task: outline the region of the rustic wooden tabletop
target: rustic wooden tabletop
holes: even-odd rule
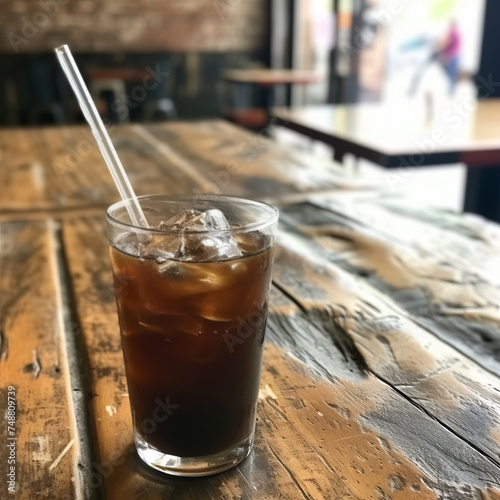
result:
[[[138,194],[220,192],[274,201],[280,207],[281,217],[258,410],[256,445],[249,458],[234,469],[212,477],[191,479],[169,477],[145,468],[134,451],[131,420],[104,223],[104,208],[119,197],[89,132],[84,127],[7,130],[0,133],[0,383],[2,411],[0,469],[0,498],[7,498],[10,486],[19,498],[196,499],[500,499],[500,226],[476,218],[428,210],[350,177],[341,167],[282,148],[261,136],[252,135],[221,121],[118,127],[111,134]]]

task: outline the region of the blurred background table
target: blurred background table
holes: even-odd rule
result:
[[[467,99],[459,102],[445,101],[439,104],[428,103],[429,107],[420,102],[404,106],[400,104],[395,106],[371,104],[307,106],[303,107],[275,109],[273,113],[279,124],[312,138],[330,145],[334,148],[334,158],[341,162],[346,153],[372,161],[389,169],[402,168],[415,168],[443,164],[466,163],[467,175],[464,211],[476,213],[493,220],[500,221],[500,99],[477,101]]]
[[[310,71],[283,69],[261,68],[249,68],[247,69],[228,69],[223,72],[222,76],[225,80],[237,83],[250,83],[258,85],[262,87],[272,87],[276,85],[289,84],[311,84],[320,82],[324,77],[315,72]]]
[[[230,95],[237,96],[232,98],[232,103],[231,108],[227,114],[227,118],[240,125],[255,129],[259,129],[263,128],[268,124],[271,111],[275,103],[275,88],[284,85],[289,86],[293,84],[300,85],[314,84],[323,81],[324,77],[316,72],[285,69],[259,68],[247,68],[245,69],[230,69],[224,70],[221,74],[222,80],[237,87]],[[264,93],[265,108],[261,109],[257,108],[246,108],[240,109],[238,86],[244,86],[245,85],[254,85],[262,89]]]
[[[500,499],[500,226],[480,219],[429,210],[350,178],[341,166],[294,152],[220,121],[114,127],[111,135],[138,194],[218,192],[264,199],[279,205],[281,216],[259,401],[256,442],[252,455],[236,468],[213,477],[194,479],[169,477],[144,468],[133,448],[131,420],[104,223],[104,209],[119,197],[87,127],[12,129],[1,134],[0,237],[0,387],[16,389],[16,487],[19,498],[250,499],[415,498]],[[1,460],[0,471],[5,479],[7,460]],[[8,497],[4,480],[0,497]],[[3,443],[7,442],[6,426],[2,426]]]

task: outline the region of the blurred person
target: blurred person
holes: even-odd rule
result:
[[[459,74],[460,57],[462,45],[462,37],[456,20],[452,20],[440,54],[441,62],[450,81],[450,94],[452,94],[455,90]]]
[[[419,66],[411,83],[409,92],[410,96],[415,95],[423,77],[431,65],[436,62],[441,64],[449,80],[449,93],[453,95],[458,80],[459,72],[460,57],[462,45],[462,37],[457,22],[454,18],[450,23],[447,33],[442,41],[437,43],[436,47],[422,65]],[[413,43],[413,47],[406,48],[412,48],[423,43],[421,39],[419,44]]]

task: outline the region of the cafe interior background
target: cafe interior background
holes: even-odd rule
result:
[[[412,103],[421,114],[442,115],[469,96],[495,97],[496,86],[485,96],[478,95],[477,78],[495,79],[499,71],[495,59],[495,39],[499,37],[493,21],[500,6],[493,0],[248,0],[143,0],[136,2],[125,0],[102,1],[96,0],[21,0],[1,3],[0,78],[0,127],[79,123],[85,121],[54,56],[53,48],[66,42],[72,49],[102,116],[113,122],[146,122],[160,120],[189,120],[222,117],[267,136],[272,140],[324,157],[331,157],[331,147],[280,127],[269,126],[266,90],[252,83],[236,84],[223,78],[223,72],[228,69],[267,68],[315,71],[321,77],[317,83],[275,86],[272,104],[278,106],[318,105],[366,102],[389,106]],[[415,197],[420,201],[447,209],[461,211],[465,181],[465,168],[461,164],[422,168],[411,173],[411,182],[400,181],[406,174],[399,175],[398,182],[391,182],[391,174],[371,162],[345,157],[345,168]],[[454,25],[461,40],[455,88],[450,93],[448,73],[433,55],[445,40]],[[161,84],[149,91],[137,85],[147,71],[161,75]],[[111,67],[117,71],[111,77],[106,73]],[[374,129],[385,124],[371,123]]]

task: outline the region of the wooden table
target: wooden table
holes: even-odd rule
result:
[[[143,68],[140,69],[127,67],[90,67],[85,70],[86,75],[91,81],[98,80],[111,80],[115,79],[132,83],[141,82],[152,78],[151,72],[149,72]]]
[[[272,200],[280,206],[281,218],[259,401],[256,444],[251,456],[238,467],[216,476],[196,479],[169,477],[144,468],[134,451],[129,406],[104,223],[104,207],[117,199],[110,177],[85,127],[10,130],[0,133],[2,160],[0,191],[0,379],[2,411],[15,403],[15,425],[1,427],[2,445],[15,443],[15,487],[18,498],[199,499],[499,499],[500,493],[500,226],[479,220],[415,208],[403,199],[356,185],[337,166],[294,153],[222,122],[172,123],[147,126],[123,126],[111,134],[138,194],[163,191],[171,194],[216,191]],[[7,453],[0,459],[0,498],[7,498]]]
[[[237,83],[253,83],[263,87],[272,87],[281,84],[310,84],[322,82],[323,77],[316,72],[299,70],[263,68],[250,68],[248,69],[231,69],[223,71],[222,76],[225,80]]]
[[[388,168],[416,168],[425,166],[463,162],[467,165],[467,177],[464,210],[482,215],[493,220],[500,221],[500,100],[494,99],[476,102],[471,99],[437,105],[431,117],[421,101],[406,107],[371,104],[306,106],[294,109],[274,109],[274,115],[282,125],[333,146],[335,159],[341,161],[346,152],[371,161]]]

